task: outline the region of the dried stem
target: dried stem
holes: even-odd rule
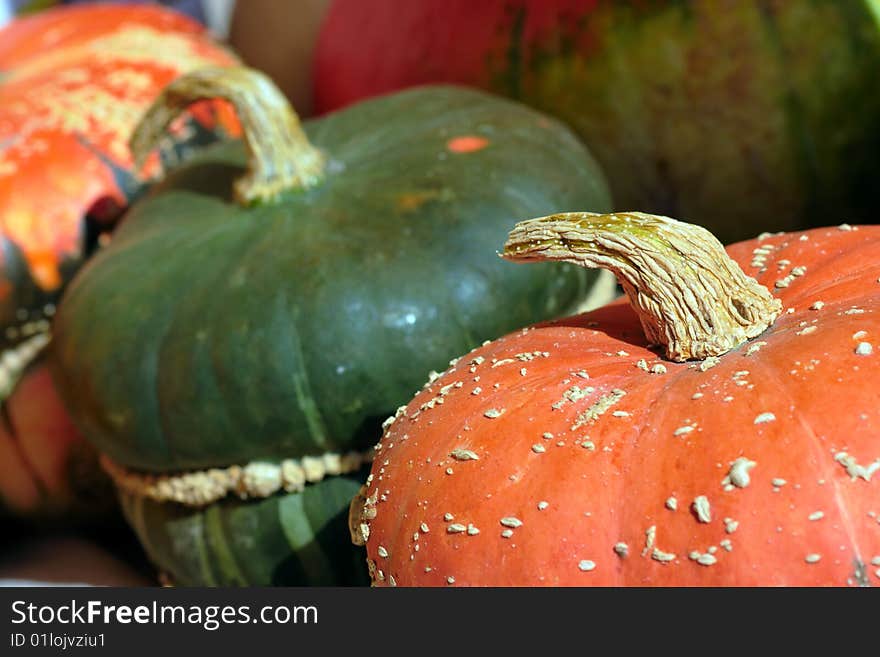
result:
[[[325,159],[321,152],[309,143],[295,113],[279,89],[263,73],[244,67],[215,67],[197,70],[180,77],[167,86],[141,119],[130,140],[131,150],[138,168],[157,146],[168,125],[192,103],[206,99],[224,99],[232,104],[242,125],[245,142],[249,152],[248,173],[235,182],[235,199],[242,204],[272,201],[285,191],[310,187],[318,183],[323,176]]]
[[[603,214],[581,212],[558,214],[517,223],[507,239],[502,257],[514,261],[566,261],[590,268],[608,269],[617,276],[639,318],[649,341],[665,346],[667,358],[676,361],[719,356],[763,332],[780,314],[783,305],[768,290],[746,274],[726,253],[720,242],[704,228],[665,217],[635,212]]]

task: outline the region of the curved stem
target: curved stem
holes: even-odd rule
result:
[[[640,320],[648,340],[665,347],[667,357],[675,361],[719,356],[763,332],[780,314],[783,305],[767,289],[745,273],[726,253],[720,242],[705,228],[664,217],[636,212],[603,214],[582,212],[558,214],[517,223],[507,239],[502,257],[514,261],[566,261],[590,268],[607,268],[617,276]]]
[[[308,142],[297,116],[279,89],[263,73],[244,67],[213,67],[193,71],[178,78],[167,86],[140,120],[130,140],[130,147],[138,169],[157,146],[168,125],[192,103],[206,99],[224,99],[232,104],[242,125],[244,140],[248,150],[248,173],[235,182],[234,195],[239,203],[248,204],[257,201],[273,201],[284,191],[309,188],[318,183],[323,176],[325,159],[322,153]]]

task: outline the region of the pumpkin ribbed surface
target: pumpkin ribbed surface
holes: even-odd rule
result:
[[[589,277],[573,266],[523,268],[501,261],[494,252],[509,227],[519,218],[547,209],[608,205],[603,179],[585,149],[559,124],[520,105],[469,90],[442,87],[416,90],[373,101],[305,125],[308,138],[327,158],[325,178],[312,188],[288,193],[277,202],[242,207],[229,203],[229,191],[244,162],[240,147],[224,145],[196,164],[178,170],[131,210],[109,247],[97,255],[69,290],[57,319],[53,349],[59,380],[81,428],[92,442],[119,464],[153,472],[185,470],[347,451],[375,443],[381,421],[415,391],[427,370],[444,368],[451,356],[528,321],[561,314],[585,295]],[[460,137],[479,137],[480,148],[457,152]]]
[[[649,347],[632,308],[624,300],[580,316],[526,328],[466,354],[402,409],[383,435],[363,497],[353,505],[355,538],[365,538],[374,584],[423,585],[723,586],[742,585],[875,585],[880,583],[880,414],[877,360],[880,354],[880,230],[876,226],[843,227],[767,236],[727,248],[730,255],[783,303],[782,314],[768,330],[721,356],[681,363],[671,362]]]

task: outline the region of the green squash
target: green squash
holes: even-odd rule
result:
[[[184,472],[364,451],[378,440],[381,422],[414,393],[430,369],[442,370],[450,358],[521,325],[567,312],[584,297],[593,281],[573,266],[520,268],[498,259],[496,249],[517,219],[576,208],[606,211],[611,204],[603,176],[587,151],[565,126],[521,105],[480,92],[452,87],[421,88],[370,101],[301,126],[282,96],[265,77],[247,69],[217,69],[190,74],[175,81],[144,118],[133,139],[133,152],[147,154],[169,121],[195,98],[226,97],[235,105],[247,136],[243,144],[222,145],[172,174],[129,211],[113,239],[78,275],[61,302],[54,326],[51,353],[57,382],[78,426],[105,457],[132,477]],[[276,482],[270,491],[241,490],[237,483],[223,490],[248,496],[300,494],[299,482]],[[152,554],[165,570],[183,550],[162,549]],[[205,506],[218,496],[163,497]],[[327,470],[330,477],[356,470],[361,461],[354,459],[347,470]],[[176,511],[158,515],[171,523]],[[139,483],[124,490],[143,491]]]
[[[153,561],[160,565],[163,581],[181,586],[245,586],[250,584],[335,586],[370,584],[362,550],[355,550],[347,537],[349,504],[360,488],[366,473],[356,476],[331,477],[299,492],[250,501],[228,499],[200,508],[159,502],[123,491],[120,496],[123,512]]]

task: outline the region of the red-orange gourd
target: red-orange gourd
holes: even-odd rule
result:
[[[352,505],[352,538],[365,544],[374,585],[553,586],[835,586],[880,585],[880,226],[847,226],[764,236],[726,248],[741,268],[722,262],[722,245],[678,222],[639,214],[593,216],[582,213],[521,222],[511,234],[503,255],[514,260],[558,259],[612,267],[631,298],[579,316],[527,328],[487,344],[454,361],[386,425],[367,485]]]
[[[95,454],[80,438],[57,397],[52,381],[37,359],[48,338],[48,326],[63,289],[95,247],[99,232],[108,232],[132,199],[141,194],[163,165],[169,165],[205,143],[240,132],[233,113],[226,104],[208,101],[194,108],[188,117],[176,124],[160,155],[150,162],[143,178],[136,175],[127,142],[140,116],[167,84],[191,68],[237,63],[235,55],[211,38],[203,26],[179,13],[158,6],[93,4],[47,10],[13,21],[0,30],[0,398],[4,412],[0,427],[0,513],[68,515],[73,507],[91,514],[109,500],[108,487],[97,486]]]
[[[0,36],[0,227],[3,241],[19,250],[35,285],[46,295],[58,289],[82,256],[83,218],[88,211],[104,214],[113,207],[119,212],[144,183],[135,176],[127,141],[142,113],[165,86],[185,71],[209,65],[229,65],[236,62],[235,56],[212,39],[201,25],[182,15],[160,7],[89,5],[48,11],[9,23]],[[215,104],[198,107],[195,112],[202,130],[238,131],[231,109]],[[193,137],[195,126],[178,124],[177,144]],[[6,286],[20,283],[3,269],[0,301],[9,293]],[[158,160],[154,160],[148,173],[157,174]],[[105,207],[93,207],[102,200]]]

